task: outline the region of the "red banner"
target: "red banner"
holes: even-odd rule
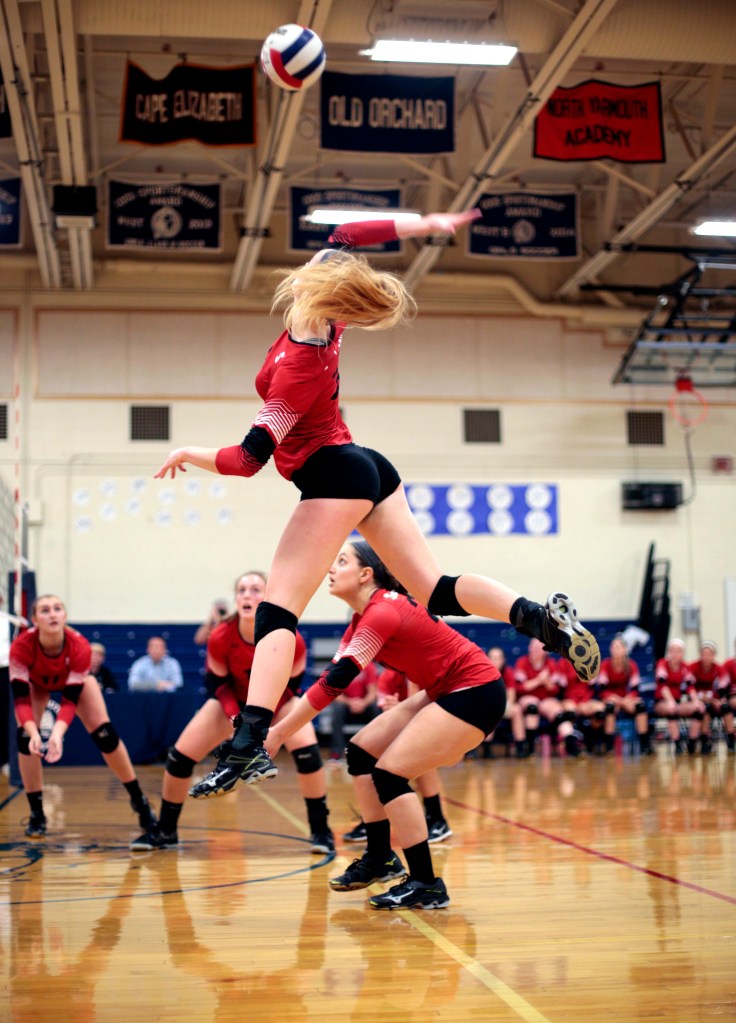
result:
[[[620,86],[596,80],[589,80],[569,88],[558,87],[537,116],[534,135],[534,157],[561,161],[586,161],[606,158],[625,163],[660,163],[666,161],[662,123],[660,83],[656,82],[633,86]]]

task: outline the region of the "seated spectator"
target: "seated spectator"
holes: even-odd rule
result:
[[[529,643],[528,654],[517,659],[514,670],[518,701],[525,719],[529,752],[533,752],[535,739],[542,718],[547,721],[553,738],[564,744],[566,752],[573,757],[580,756],[582,745],[573,728],[574,714],[563,710],[560,698],[563,687],[556,660],[548,655],[540,639],[532,638]]]
[[[562,696],[563,712],[572,713],[575,717],[575,729],[583,735],[587,750],[592,753],[599,745],[604,726],[605,716],[604,702],[595,698],[592,683],[580,679],[571,664],[561,659],[558,665],[558,674],[564,685]],[[605,737],[606,751],[613,748],[613,735]]]
[[[377,698],[378,669],[372,661],[352,681],[340,696],[335,699],[331,706],[331,728],[332,728],[329,759],[334,763],[342,761],[344,757],[346,742],[344,730],[348,723],[366,724],[380,713]]]
[[[691,756],[696,753],[698,740],[700,740],[702,755],[709,755],[712,750],[712,736],[711,729],[713,717],[721,717],[722,708],[727,706],[728,677],[723,667],[716,661],[717,647],[712,641],[706,640],[701,643],[699,660],[689,664],[689,670],[693,677],[688,690],[689,699],[695,704],[695,709],[689,723],[688,752]],[[731,732],[733,732],[733,716],[730,715]]]
[[[736,710],[736,656],[725,661],[723,667],[726,687],[722,709],[722,715],[727,742],[728,753],[732,754],[736,753],[736,741],[734,733],[734,714]]]
[[[629,658],[627,646],[622,637],[618,636],[611,641],[609,649],[609,657],[602,662],[596,683],[599,697],[604,702],[605,714],[604,732],[607,752],[613,751],[616,723],[616,717],[621,711],[634,717],[641,753],[645,755],[653,755],[649,731],[649,719],[646,707],[639,693],[640,673],[634,661]]]
[[[517,758],[522,759],[530,755],[527,747],[525,718],[520,704],[517,698],[517,690],[514,670],[507,664],[505,653],[501,647],[492,647],[488,652],[489,659],[500,673],[506,688],[507,700],[504,718],[510,722],[511,731],[514,741]],[[488,754],[484,751],[484,755],[490,754],[490,748],[495,732],[485,739],[484,745],[488,750]]]
[[[680,731],[680,718],[691,717],[695,710],[695,705],[687,699],[687,691],[693,680],[692,675],[684,659],[685,645],[681,639],[673,638],[669,644],[666,657],[660,659],[655,666],[655,703],[654,710],[656,715],[667,720],[669,733],[675,748],[675,755],[685,754],[686,747],[681,738]]]
[[[210,635],[215,627],[224,621],[229,612],[229,605],[227,600],[219,599],[213,602],[206,620],[199,626],[195,632],[193,639],[194,643],[199,646],[203,646],[207,644]]]
[[[152,636],[148,641],[146,654],[136,660],[130,668],[128,679],[128,688],[132,691],[147,691],[170,692],[180,688],[183,683],[181,668],[179,662],[173,657],[168,654],[165,640],[159,636]]]
[[[104,692],[113,692],[117,690],[118,686],[114,675],[110,668],[105,664],[106,650],[105,646],[100,643],[94,642],[90,644],[91,652],[91,662],[89,674],[95,678],[100,688]]]

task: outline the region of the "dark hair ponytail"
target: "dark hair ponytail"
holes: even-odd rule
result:
[[[362,567],[369,567],[373,572],[375,581],[380,588],[408,595],[408,591],[403,586],[390,572],[375,552],[365,540],[349,541],[355,552],[357,558]]]

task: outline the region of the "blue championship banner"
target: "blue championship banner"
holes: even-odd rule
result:
[[[544,483],[514,485],[502,484],[472,485],[461,484],[445,485],[406,484],[407,497],[414,516],[424,534],[428,536],[448,535],[457,537],[480,534],[503,536],[520,534],[538,537],[558,534],[558,494],[556,485]]]
[[[7,104],[7,100],[5,86],[3,80],[2,73],[0,70],[0,138],[12,137],[12,128],[9,110]]]
[[[335,228],[331,225],[312,223],[305,219],[313,208],[357,209],[362,211],[374,209],[378,214],[401,207],[401,193],[399,189],[372,191],[349,189],[314,189],[290,187],[290,228],[289,247],[291,251],[316,251],[329,246],[328,238]],[[377,244],[373,246],[362,246],[360,250],[376,253],[400,252],[400,241],[396,240]]]
[[[360,75],[326,71],[321,78],[321,146],[326,149],[389,153],[444,153],[454,151],[454,77],[415,77],[392,75]]]
[[[193,140],[208,146],[250,146],[256,144],[255,85],[255,65],[227,67],[210,67],[183,63],[175,65],[163,79],[154,79],[135,63],[127,61],[123,92],[120,131],[120,141],[138,142],[153,146]]]
[[[201,249],[216,251],[221,249],[220,185],[171,184],[139,185],[110,180],[108,190],[107,246],[111,248],[148,248],[178,250]]]
[[[536,259],[574,259],[578,257],[578,202],[576,193],[506,193],[482,195],[477,204],[484,216],[470,225],[467,244],[469,255],[493,257]]]
[[[0,246],[20,246],[21,217],[21,178],[13,178],[0,181]]]

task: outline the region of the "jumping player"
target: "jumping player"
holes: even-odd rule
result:
[[[345,601],[355,612],[329,668],[282,721],[272,727],[265,742],[269,754],[274,755],[283,741],[328,705],[372,659],[407,675],[420,690],[375,718],[353,737],[347,747],[348,772],[352,775],[367,836],[367,851],[329,884],[336,891],[351,891],[404,876],[403,864],[389,843],[392,829],[408,863],[409,878],[386,893],[369,898],[370,905],[376,909],[444,908],[449,902],[446,886],[434,873],[424,809],[408,781],[438,767],[455,764],[499,724],[504,713],[506,699],[503,681],[482,650],[409,597],[364,540],[345,543],[329,571],[330,592]]]
[[[67,612],[62,600],[54,595],[42,595],[33,602],[31,614],[33,627],[21,633],[12,643],[10,653],[10,675],[18,732],[19,769],[31,812],[25,833],[30,839],[44,839],[48,825],[43,809],[43,782],[42,759],[51,765],[62,757],[64,735],[77,714],[109,767],[124,785],[142,828],[155,827],[156,819],[138,781],[127,750],[110,721],[104,699],[96,679],[90,673],[91,655],[90,644],[80,633],[67,626]],[[60,708],[47,741],[43,740],[39,727],[44,710],[51,694],[60,695]]]
[[[257,611],[256,646],[249,696],[240,727],[215,768],[202,784],[213,796],[231,790],[240,777],[247,782],[274,775],[275,770],[262,745],[293,662],[296,624],[347,537],[356,527],[415,598],[435,615],[477,615],[511,623],[525,635],[537,637],[553,651],[571,660],[581,677],[592,678],[599,668],[599,650],[593,635],[579,623],[574,603],[564,594],[553,594],[544,606],[521,596],[501,583],[481,575],[444,576],[411,511],[397,470],[381,453],[354,444],[339,410],[339,357],[345,328],[387,329],[413,317],[417,307],[398,276],[372,268],[363,256],[328,248],[317,253],[306,266],[286,272],[275,294],[274,307],[284,306],[285,329],[270,350],[255,382],[264,404],[242,443],[221,449],[186,447],[173,450],[155,475],[174,478],[187,464],[225,475],[254,476],[273,455],[278,472],[298,487],[302,497],[277,545],[264,600]],[[383,221],[341,226],[332,237],[334,244],[354,247],[402,237],[451,234],[480,215],[476,210],[463,213],[433,214],[414,221]]]
[[[239,577],[235,585],[235,612],[214,628],[207,641],[207,683],[209,698],[191,720],[169,752],[164,775],[159,824],[133,841],[130,848],[134,851],[177,848],[178,843],[177,826],[194,768],[214,747],[232,737],[234,724],[247,700],[249,679],[255,650],[254,632],[257,609],[265,595],[266,575],[260,571],[250,571]],[[293,755],[306,808],[311,835],[311,850],[316,853],[334,853],[334,837],[327,824],[326,777],[313,726],[309,723],[288,741],[287,748]],[[283,693],[276,709],[276,721],[284,715],[299,689],[306,665],[306,643],[297,631],[295,657],[288,686]]]

